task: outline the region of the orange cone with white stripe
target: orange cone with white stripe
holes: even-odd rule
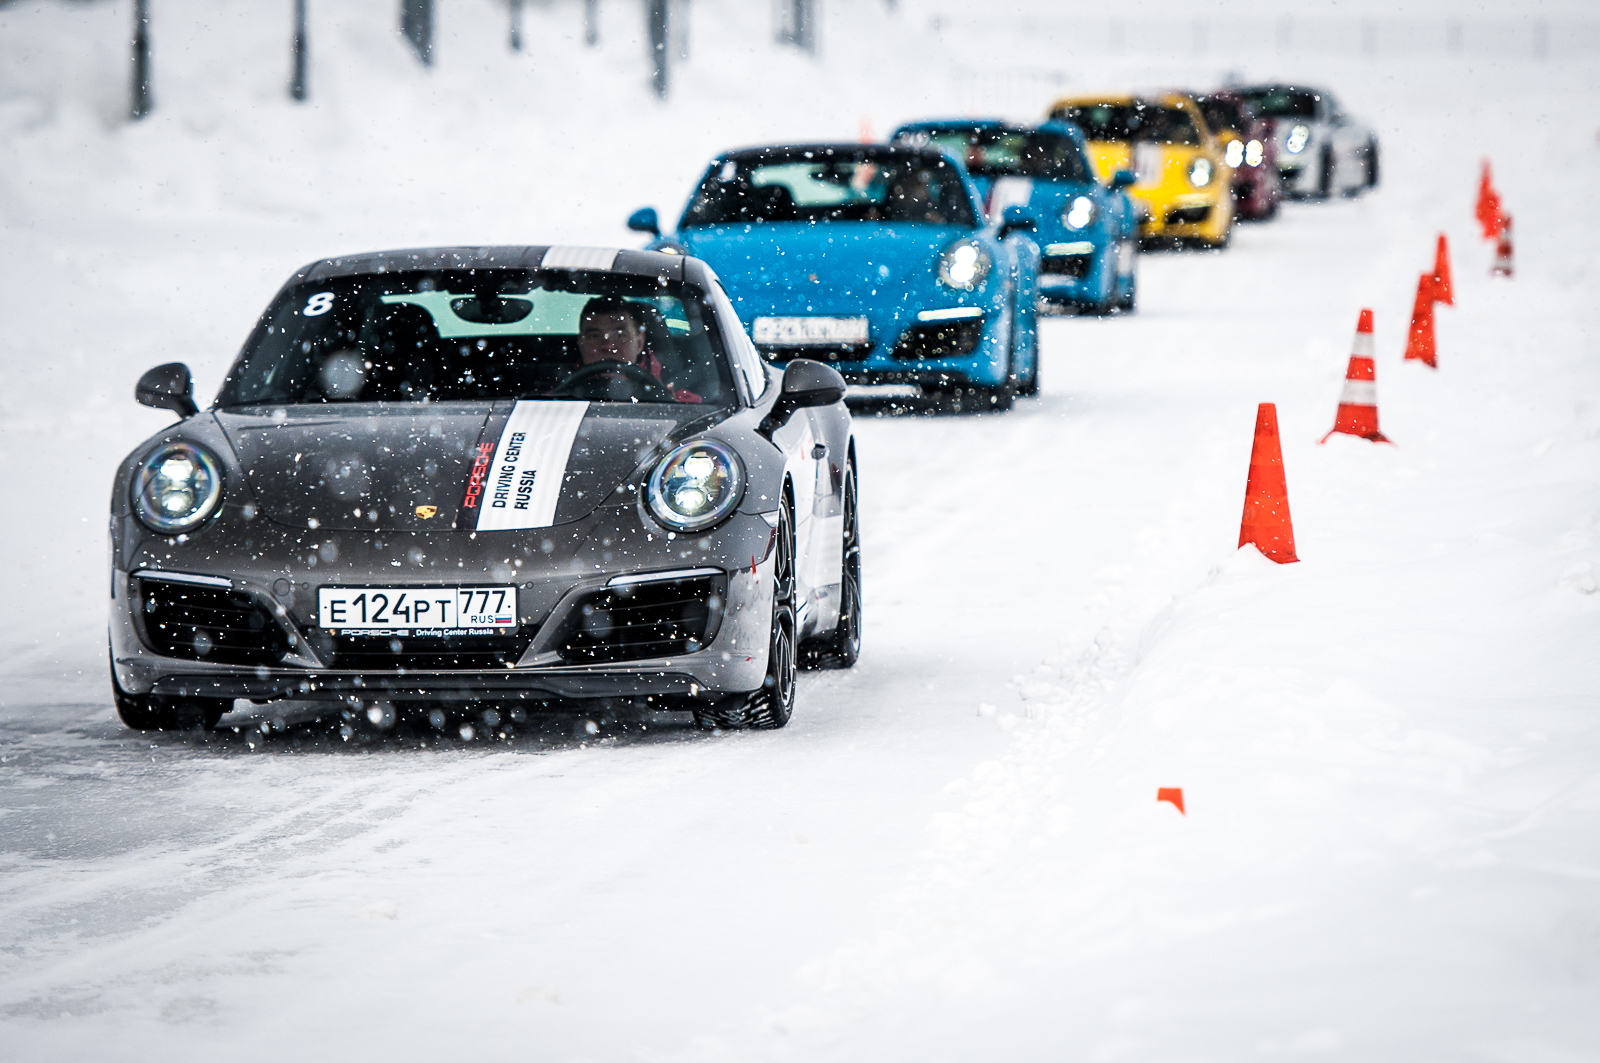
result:
[[[1392,442],[1379,431],[1375,379],[1375,364],[1373,334],[1373,315],[1371,309],[1361,309],[1360,316],[1334,426],[1318,443],[1324,443],[1334,434],[1349,434],[1376,442]]]
[[[1432,277],[1435,301],[1454,306],[1447,238],[1442,232],[1438,237],[1434,270]]]
[[[1240,548],[1249,543],[1254,544],[1264,556],[1279,564],[1297,562],[1275,407],[1274,403],[1263,403],[1259,405],[1239,540]]]
[[[1404,356],[1404,360],[1419,360],[1429,367],[1437,368],[1433,307],[1434,303],[1432,277],[1425,273],[1420,278]]]
[[[1498,240],[1495,259],[1491,269],[1491,276],[1499,276],[1512,277],[1513,270],[1512,219],[1510,215],[1503,215]]]

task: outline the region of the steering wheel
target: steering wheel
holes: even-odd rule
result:
[[[673,392],[669,388],[647,371],[633,364],[620,361],[606,360],[580,367],[552,390],[550,395],[559,395],[571,391],[574,387],[599,376],[619,374],[629,380],[639,398],[651,401],[676,402]]]

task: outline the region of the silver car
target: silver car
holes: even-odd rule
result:
[[[861,611],[854,440],[841,377],[828,366],[798,358],[781,371],[761,360],[713,272],[694,257],[643,251],[552,246],[429,249],[316,261],[291,277],[263,314],[209,409],[197,411],[185,365],[158,366],[138,382],[138,401],[176,412],[182,420],[137,447],[120,466],[111,498],[111,676],[117,709],[131,728],[213,727],[236,700],[310,699],[368,708],[374,721],[416,707],[432,715],[480,711],[484,703],[535,710],[590,698],[692,712],[704,727],[780,727],[790,718],[801,657],[847,667],[859,655]]]
[[[1282,194],[1299,198],[1353,195],[1377,185],[1379,178],[1379,148],[1376,134],[1369,127],[1345,113],[1333,95],[1326,90],[1283,84],[1235,86],[1231,89],[1248,102],[1258,117],[1271,122]]]

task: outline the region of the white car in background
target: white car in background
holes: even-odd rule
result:
[[[1234,91],[1251,105],[1257,116],[1272,123],[1282,194],[1295,197],[1328,197],[1336,194],[1353,195],[1377,185],[1380,174],[1377,135],[1367,126],[1345,114],[1333,95],[1325,90],[1284,84],[1265,84],[1233,87]]]

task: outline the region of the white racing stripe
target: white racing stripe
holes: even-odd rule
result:
[[[589,404],[585,401],[518,400],[502,431],[484,488],[476,527],[478,531],[542,528],[552,524],[573,443]]]
[[[611,270],[619,251],[614,248],[604,248],[556,245],[548,248],[541,261],[541,268],[552,269]]]

